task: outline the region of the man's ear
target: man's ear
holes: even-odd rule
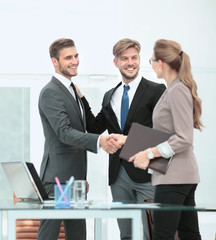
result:
[[[56,58],[52,57],[51,60],[54,66],[55,67],[56,67],[58,62]]]
[[[113,61],[114,63],[114,64],[118,69],[117,59],[115,57]]]

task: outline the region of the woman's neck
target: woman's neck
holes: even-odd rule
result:
[[[178,78],[179,75],[178,74],[175,70],[170,70],[169,73],[168,71],[166,75],[165,73],[165,79],[168,87],[176,78]]]

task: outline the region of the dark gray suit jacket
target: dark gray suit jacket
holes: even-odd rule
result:
[[[144,78],[142,78],[131,103],[130,107],[123,132],[121,130],[119,125],[115,114],[112,108],[110,103],[112,96],[115,91],[122,83],[120,83],[115,87],[106,92],[104,96],[101,110],[96,117],[92,114],[91,109],[86,99],[83,96],[82,100],[84,104],[86,112],[87,126],[87,131],[94,133],[101,133],[107,129],[109,133],[123,133],[125,135],[127,135],[133,122],[136,122],[145,126],[152,127],[152,114],[154,107],[166,88],[164,84],[159,84],[148,80]],[[135,182],[142,183],[151,181],[151,176],[146,170],[142,170],[138,168],[135,168],[133,164],[119,158],[119,154],[120,150],[115,153],[109,155],[109,183],[110,185],[114,183],[118,175],[120,164],[124,166],[130,178]]]
[[[51,80],[42,90],[39,99],[39,111],[43,127],[45,139],[44,153],[40,171],[40,176],[42,180],[46,182],[55,183],[55,175],[59,178],[61,183],[65,183],[72,175],[77,179],[86,179],[87,169],[87,150],[96,153],[97,151],[97,142],[99,135],[86,133],[86,126],[85,111],[83,105],[83,117],[81,114],[76,101],[68,90],[59,80],[54,77]]]

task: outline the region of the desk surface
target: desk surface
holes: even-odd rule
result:
[[[215,212],[216,210],[216,206],[196,206],[194,207],[190,206],[170,205],[166,204],[148,203],[139,204],[127,203],[118,203],[93,201],[89,201],[91,202],[86,203],[85,210],[97,209],[101,210],[105,210],[110,209],[108,210],[117,209],[141,209],[145,210],[146,209],[153,210],[170,211],[177,210],[198,211],[210,211]],[[43,204],[39,202],[31,201],[21,201],[14,203],[14,201],[10,199],[0,199],[0,209],[1,211],[6,210],[6,211],[11,210],[22,210],[27,209],[36,210],[40,209],[41,210],[55,209],[54,205],[50,204]],[[71,207],[66,209],[71,210],[81,210],[76,208],[74,208],[72,204]],[[57,210],[62,210],[60,209],[56,209]]]
[[[70,208],[56,209],[54,205],[52,206],[46,206],[40,203],[32,202],[17,202],[15,203],[11,200],[0,200],[0,227],[1,225],[2,212],[5,212],[7,217],[6,218],[7,224],[8,240],[12,240],[16,239],[16,220],[19,219],[75,219],[94,218],[94,229],[95,227],[94,238],[96,240],[102,240],[102,218],[128,218],[132,219],[132,240],[142,240],[142,228],[136,227],[142,225],[142,209],[129,209],[126,211],[123,209],[114,208],[110,209],[107,204],[106,208],[100,206],[96,208],[92,208],[89,206],[93,206],[93,203],[91,202],[87,205],[85,209],[78,208],[76,209],[71,206]],[[1,233],[1,227],[0,230]]]

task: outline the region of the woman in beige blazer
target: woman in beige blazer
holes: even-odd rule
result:
[[[193,151],[193,134],[194,128],[201,130],[202,124],[200,119],[202,110],[201,107],[201,101],[197,94],[197,86],[192,76],[189,56],[183,51],[177,42],[161,39],[155,43],[153,56],[150,60],[153,69],[156,73],[158,78],[162,78],[166,80],[167,88],[155,107],[153,114],[153,128],[173,134],[167,141],[162,143],[149,149],[142,151],[131,157],[129,161],[133,162],[135,167],[146,169],[153,158],[161,156],[165,157],[169,157],[173,156],[172,161],[165,175],[154,171],[152,178],[152,182],[156,187],[155,202],[161,203],[191,206],[195,206],[195,200],[194,196],[197,185],[200,181],[197,163]],[[166,240],[173,239],[174,235],[177,229],[180,239],[197,240],[201,239],[198,223],[197,212],[193,211],[173,211],[167,212],[155,211],[154,216],[154,240]]]

